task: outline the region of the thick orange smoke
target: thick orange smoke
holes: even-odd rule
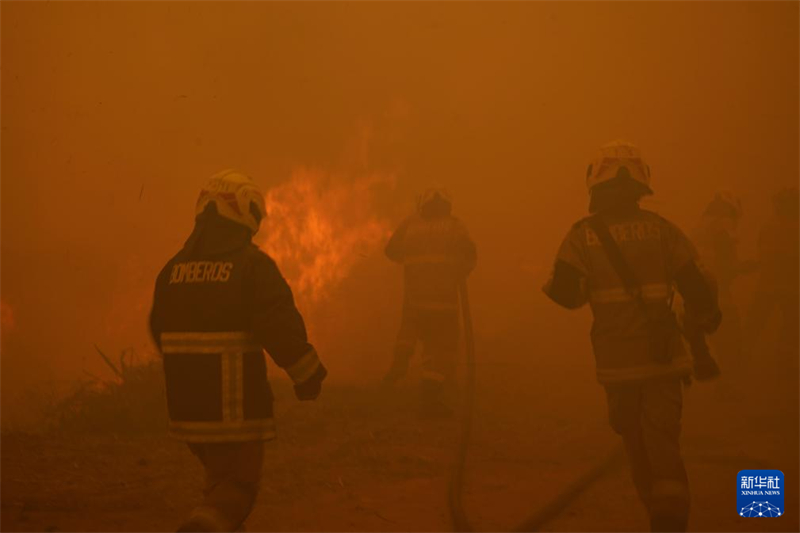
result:
[[[16,323],[12,307],[4,301],[0,301],[0,328],[2,328],[3,334],[7,334],[15,328]]]
[[[257,240],[259,245],[273,257],[292,287],[300,308],[308,309],[320,303],[344,280],[355,265],[382,245],[390,233],[389,222],[376,214],[375,197],[379,188],[394,186],[394,177],[385,175],[371,174],[354,177],[343,176],[317,169],[301,167],[294,170],[288,182],[269,191],[265,198],[268,217]]]
[[[147,321],[152,303],[153,289],[153,276],[148,271],[149,266],[137,254],[127,254],[117,270],[114,288],[110,295],[105,312],[102,317],[100,334],[95,342],[113,342],[107,349],[114,350],[128,348],[135,348],[140,351],[148,351],[150,347],[147,337]]]

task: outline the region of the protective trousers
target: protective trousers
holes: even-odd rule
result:
[[[194,509],[188,519],[178,531],[221,531],[229,532],[239,530],[252,510],[258,491],[262,468],[264,447],[263,441],[248,441],[225,443],[189,443],[190,450],[201,460],[205,470],[206,480],[203,503]]]
[[[682,407],[682,382],[680,378],[665,378],[633,383],[606,386],[610,423],[615,432],[622,436],[635,487],[650,516],[652,531],[686,531],[690,507],[690,500],[688,480],[679,445]]]
[[[394,361],[391,373],[399,375],[405,374],[410,360],[414,353],[418,341],[423,343],[422,363],[423,370],[422,374],[423,390],[426,394],[435,395],[440,394],[444,383],[453,377],[455,371],[459,334],[459,318],[458,309],[428,309],[405,303],[403,309],[402,320],[395,347]]]

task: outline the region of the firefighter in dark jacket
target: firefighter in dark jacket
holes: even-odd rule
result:
[[[303,320],[295,306],[292,293],[273,260],[250,241],[266,214],[263,196],[250,178],[233,171],[224,171],[212,177],[202,189],[197,203],[195,228],[181,250],[165,265],[157,279],[150,325],[153,337],[163,357],[170,435],[185,442],[204,465],[206,476],[205,498],[178,531],[233,531],[241,527],[253,507],[261,476],[264,441],[275,438],[271,390],[267,378],[263,349],[291,376],[298,400],[316,400],[327,373],[308,340]]]
[[[649,168],[642,160],[638,149],[627,142],[617,141],[603,147],[587,173],[591,216],[576,223],[569,232],[558,252],[552,277],[544,289],[546,294],[559,305],[573,309],[589,303],[594,317],[591,333],[598,380],[606,389],[611,427],[623,438],[636,489],[648,511],[652,531],[684,531],[687,526],[690,504],[688,481],[679,446],[683,383],[692,373],[692,362],[685,349],[669,303],[675,285],[683,298],[687,310],[707,333],[719,326],[720,315],[712,287],[698,266],[695,249],[684,234],[673,224],[656,214],[639,208],[638,202],[644,195],[651,194]],[[639,281],[635,290],[624,280],[635,277]],[[616,262],[609,252],[613,245],[618,254]],[[627,265],[628,275],[621,271],[620,263]]]
[[[426,414],[445,414],[448,410],[442,400],[444,384],[454,376],[459,333],[459,283],[475,268],[477,259],[476,248],[463,223],[451,214],[452,202],[448,192],[443,187],[430,187],[420,199],[417,213],[404,220],[389,240],[385,251],[388,258],[404,266],[404,296],[401,326],[396,342],[392,365],[383,382],[389,387],[406,374],[410,360],[419,341],[423,344],[422,407]]]

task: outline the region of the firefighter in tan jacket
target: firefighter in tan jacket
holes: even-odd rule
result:
[[[758,241],[759,263],[759,280],[753,300],[748,311],[747,328],[751,361],[755,362],[757,357],[762,360],[767,354],[757,348],[764,343],[763,333],[769,323],[779,318],[780,325],[777,351],[781,353],[780,366],[791,363],[796,369],[798,342],[798,324],[800,324],[800,247],[800,194],[795,186],[780,191],[773,196],[774,218],[761,229]]]
[[[272,259],[256,247],[251,240],[265,215],[263,196],[248,176],[226,170],[212,177],[203,188],[196,205],[196,226],[182,249],[166,265],[158,275],[150,321],[151,333],[163,356],[170,435],[186,443],[204,466],[206,477],[205,498],[178,531],[234,531],[241,527],[253,507],[261,478],[264,441],[274,438],[273,399],[266,373],[265,350],[293,381],[296,395],[299,400],[315,400],[327,373],[307,339],[304,321],[295,306],[291,290]]]
[[[452,202],[448,192],[443,187],[430,187],[419,200],[418,212],[404,220],[389,240],[385,251],[388,258],[404,266],[404,297],[401,327],[397,338],[392,366],[383,382],[389,387],[405,375],[417,343],[421,342],[423,346],[422,398],[424,414],[446,414],[448,410],[442,401],[444,384],[454,376],[459,333],[459,283],[475,268],[477,259],[476,248],[463,223],[451,214]]]
[[[743,364],[742,355],[743,346],[742,329],[739,309],[734,297],[733,288],[737,279],[756,270],[758,263],[741,259],[738,250],[739,244],[738,229],[743,213],[741,200],[729,191],[723,190],[717,192],[707,206],[693,235],[693,240],[696,245],[703,263],[713,275],[719,291],[719,304],[726,321],[712,339],[717,352],[727,361],[726,367]]]
[[[695,249],[684,234],[674,225],[657,214],[641,209],[638,204],[641,197],[651,193],[649,168],[642,160],[638,149],[629,143],[617,141],[604,146],[587,172],[591,216],[576,223],[568,233],[558,252],[552,278],[545,287],[545,293],[559,305],[573,309],[589,303],[594,317],[591,336],[596,361],[597,380],[606,388],[611,426],[623,439],[636,488],[649,513],[652,531],[682,531],[686,529],[689,513],[689,487],[679,444],[683,383],[691,374],[693,365],[683,343],[669,303],[675,286],[680,293],[686,307],[707,332],[719,326],[720,315],[712,289],[698,267]]]

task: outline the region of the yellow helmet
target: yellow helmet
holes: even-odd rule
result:
[[[250,177],[233,170],[224,170],[211,177],[201,189],[196,205],[196,215],[201,214],[209,203],[215,203],[218,213],[222,216],[249,228],[253,234],[257,233],[262,219],[266,217],[264,195]]]
[[[424,205],[431,201],[438,195],[441,199],[449,204],[452,204],[452,198],[448,190],[443,186],[438,184],[434,184],[427,189],[425,191],[420,198],[419,205]]]
[[[587,172],[587,186],[590,190],[597,185],[611,180],[618,176],[627,175],[635,181],[641,183],[651,194],[650,181],[650,168],[643,161],[640,150],[636,146],[629,142],[621,140],[617,140],[604,145],[600,150],[595,158],[589,166]]]

